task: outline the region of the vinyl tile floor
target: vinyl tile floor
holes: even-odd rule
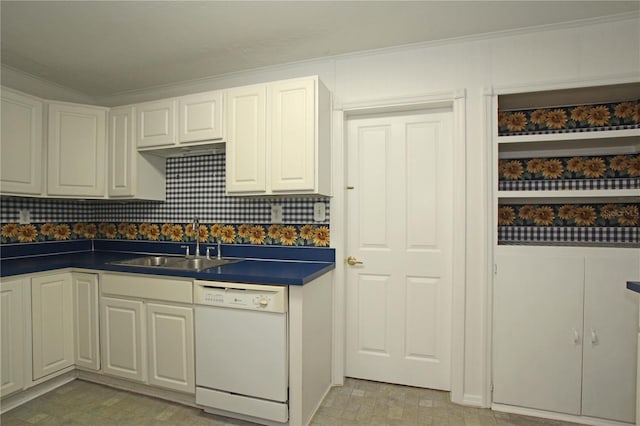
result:
[[[575,424],[496,412],[491,410],[465,407],[450,403],[448,392],[353,379],[347,379],[343,387],[335,387],[328,394],[312,421],[311,425],[405,425],[490,426],[577,425]],[[89,425],[93,426],[122,425],[151,425],[166,426],[175,425],[212,426],[226,425],[247,426],[253,423],[207,414],[201,410],[80,380],[76,380],[0,416],[0,425],[5,426],[57,425]]]

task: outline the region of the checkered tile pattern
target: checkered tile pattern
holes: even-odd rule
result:
[[[640,128],[640,124],[630,124],[624,125],[602,127],[592,128],[588,128],[558,129],[560,130],[549,129],[532,131],[510,132],[504,132],[500,131],[498,136],[517,136],[532,135],[553,134],[572,133],[595,132],[601,132],[605,131],[618,130],[633,129]]]
[[[503,180],[498,182],[498,189],[501,191],[522,191],[526,190],[530,191],[561,190],[591,190],[636,189],[640,188],[640,178],[618,178],[614,179],[579,179],[545,180],[513,181]]]
[[[283,205],[283,223],[304,223],[329,224],[329,199],[322,197],[276,197],[268,199],[262,198],[225,196],[225,156],[223,153],[199,156],[172,158],[167,159],[166,182],[167,197],[166,202],[131,202],[97,201],[89,202],[46,200],[19,198],[3,198],[0,207],[0,222],[17,222],[19,209],[31,209],[31,221],[35,223],[46,222],[72,222],[76,221],[107,222],[128,222],[189,223],[196,215],[202,223],[242,223],[271,224],[270,212],[272,203]],[[313,222],[313,204],[320,201],[326,203],[326,220],[322,222]]]
[[[605,243],[618,244],[622,246],[640,247],[640,241],[639,237],[640,229],[636,227],[550,227],[513,226],[498,226],[498,236],[499,244],[519,244],[549,242],[568,243],[574,243],[578,245],[582,243]]]
[[[73,200],[54,200],[31,198],[7,197],[0,198],[0,223],[18,222],[19,216],[19,210],[26,209],[30,211],[31,217],[31,222],[35,223],[54,222],[64,222],[87,221],[92,220],[95,206],[93,202],[89,202]]]

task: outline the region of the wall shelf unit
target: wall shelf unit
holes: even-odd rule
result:
[[[495,202],[498,206],[498,244],[555,244],[592,245],[598,241],[562,240],[564,233],[550,231],[582,226],[588,229],[607,228],[600,234],[615,241],[601,240],[603,247],[618,243],[625,247],[640,247],[638,236],[640,197],[640,82],[619,85],[500,95],[496,97],[498,112],[494,144],[497,160]],[[557,208],[562,203],[586,208],[586,217],[575,220],[565,215],[559,218]],[[617,215],[602,217],[604,205],[610,210],[612,205],[618,209]],[[503,240],[500,235],[521,235],[522,241]],[[519,209],[524,206],[535,211],[524,216]],[[528,240],[544,234],[545,241]],[[616,240],[622,234],[623,241]]]

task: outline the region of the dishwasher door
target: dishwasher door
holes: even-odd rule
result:
[[[285,403],[288,399],[288,363],[287,314],[210,306],[195,306],[196,361],[196,386]]]

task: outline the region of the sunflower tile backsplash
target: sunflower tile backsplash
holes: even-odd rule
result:
[[[498,112],[498,136],[510,136],[555,133],[577,132],[607,130],[616,130],[640,127],[640,100],[631,100],[622,102],[547,108],[543,108]]]
[[[192,224],[164,223],[111,223],[107,222],[95,223],[55,223],[49,222],[42,224],[24,224],[8,223],[1,226],[1,243],[21,243],[86,239],[106,239],[189,242],[198,240],[202,243],[213,243],[219,241],[226,244],[245,244],[268,245],[301,246],[328,247],[330,242],[330,231],[328,226],[324,225],[305,224],[301,225],[273,224],[269,225],[244,223],[240,224],[200,224],[196,230]]]
[[[167,197],[166,202],[132,201],[128,202],[63,200],[3,197],[0,206],[1,243],[19,243],[92,239],[137,240],[185,242],[194,241],[198,238],[202,242],[221,242],[227,244],[244,244],[327,247],[330,243],[330,215],[329,200],[321,197],[300,198],[292,197],[280,197],[271,199],[227,196],[225,192],[225,154],[208,155],[167,159],[166,183]],[[282,205],[284,224],[274,224],[270,222],[271,204]],[[317,201],[325,203],[326,219],[321,222],[314,222],[314,205]],[[18,210],[26,209],[31,212],[32,224],[17,224]],[[192,229],[192,219],[199,217],[200,225],[197,230]]]

